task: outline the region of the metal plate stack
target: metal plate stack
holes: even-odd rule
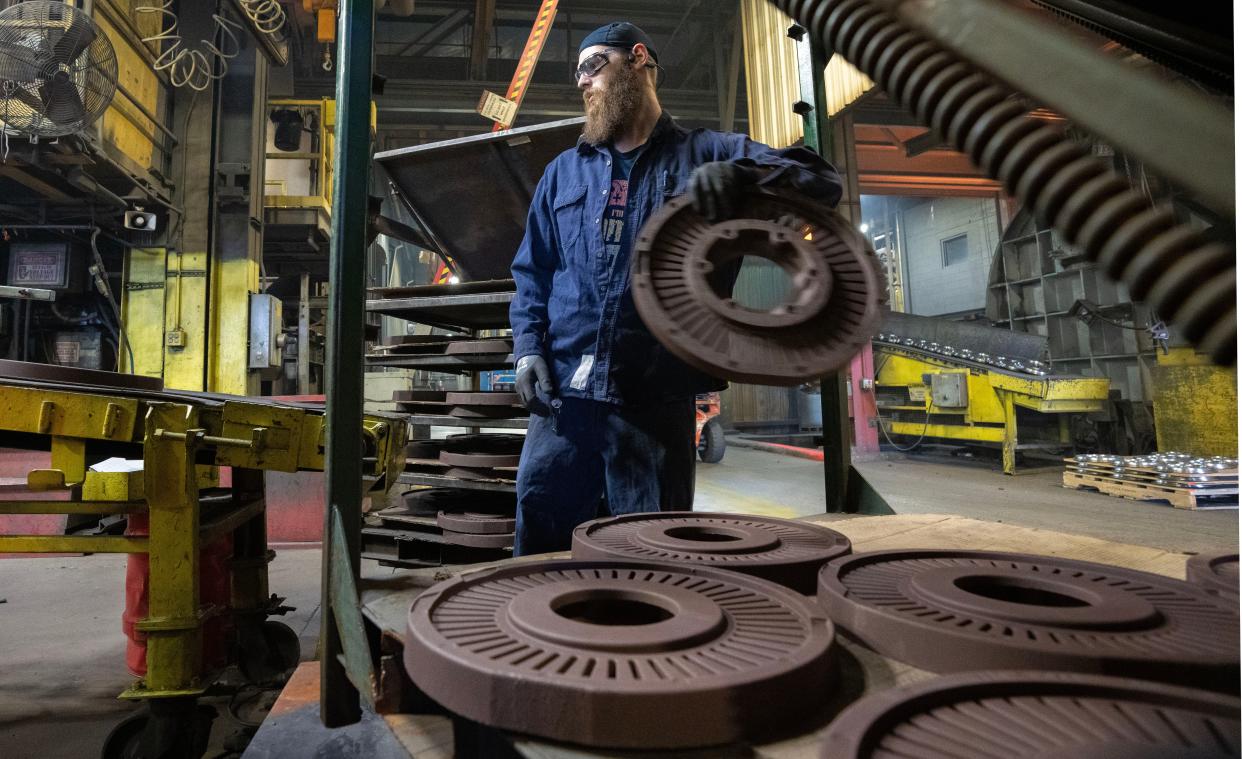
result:
[[[500,433],[452,434],[442,439],[417,439],[407,444],[406,476],[429,478],[444,485],[407,492],[404,504],[377,512],[369,517],[369,525],[363,529],[364,556],[389,566],[416,567],[493,562],[513,555],[516,501],[512,489],[525,435]]]
[[[1218,456],[1202,457],[1174,452],[1129,457],[1101,454],[1082,454],[1065,459],[1066,467],[1062,483],[1069,488],[1090,488],[1105,494],[1137,500],[1167,500],[1175,507],[1192,509],[1199,508],[1237,508],[1239,489],[1238,459]]]
[[[432,336],[417,335],[392,338],[365,357],[369,366],[397,367],[442,372],[457,372],[502,369],[512,365],[512,340],[505,338],[463,339],[438,335]]]

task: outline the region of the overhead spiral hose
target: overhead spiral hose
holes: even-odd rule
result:
[[[1028,109],[1012,97],[1014,93],[974,66],[908,26],[870,0],[770,0],[808,30],[824,48],[840,53],[896,101],[958,150],[1100,266],[1109,277],[1125,283],[1134,299],[1145,301],[1215,362],[1228,367],[1236,361],[1236,268],[1234,247],[1178,220],[1170,206],[1156,206],[1061,129],[1028,115]]]

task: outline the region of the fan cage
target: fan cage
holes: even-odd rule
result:
[[[0,11],[0,126],[32,137],[59,137],[79,132],[99,118],[113,98],[117,85],[117,60],[112,44],[86,13],[70,5],[52,0],[32,0]]]

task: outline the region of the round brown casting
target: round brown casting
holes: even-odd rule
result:
[[[439,452],[439,462],[455,467],[463,467],[475,469],[489,469],[505,467],[511,468],[518,466],[521,455],[476,453],[456,453],[446,450]]]
[[[819,600],[834,622],[880,653],[927,670],[945,672],[993,669],[1036,669],[1122,675],[1222,688],[1237,686],[1239,670],[1238,606],[1185,582],[1158,575],[1094,563],[1015,553],[939,550],[892,550],[864,553],[835,560],[824,567],[819,577]]]
[[[406,508],[413,513],[437,516],[439,512],[464,512],[500,514],[512,515],[516,506],[516,496],[511,493],[503,493],[452,488],[427,488],[408,492],[404,497]]]
[[[492,339],[457,341],[449,343],[445,351],[446,355],[480,355],[509,354],[512,350],[512,342],[508,340]]]
[[[511,517],[501,516],[494,513],[468,512],[454,513],[442,511],[437,514],[437,525],[442,529],[460,533],[475,534],[510,534],[514,532],[516,525],[516,520]]]
[[[770,580],[805,594],[815,594],[818,569],[830,560],[849,553],[851,546],[849,539],[840,533],[811,523],[774,518],[703,512],[653,512],[630,514],[600,519],[580,525],[573,533],[572,547],[574,559],[609,559],[655,561],[701,565],[736,571]]]
[[[822,740],[822,759],[869,759],[911,757],[922,759],[976,759],[1002,757],[1017,759],[1221,759],[1238,756],[1242,745],[1238,720],[1239,702],[1236,697],[1130,679],[1057,673],[1002,671],[950,675],[909,687],[887,690],[855,703],[835,719]]]
[[[520,455],[525,439],[525,435],[501,433],[488,433],[484,434],[474,433],[472,434],[458,434],[450,435],[443,440],[443,449],[456,453],[482,453]]]
[[[846,364],[871,338],[880,324],[887,292],[875,254],[853,226],[830,209],[796,196],[757,189],[746,197],[742,212],[747,217],[712,224],[693,210],[689,197],[677,197],[658,210],[641,230],[634,251],[633,298],[641,318],[660,342],[685,362],[718,378],[772,385],[792,385],[827,375]],[[783,269],[790,279],[790,294],[784,302],[768,310],[753,309],[732,299],[733,281],[744,256],[763,257]]]
[[[413,601],[403,657],[407,672],[422,691],[453,712],[489,726],[593,747],[677,749],[747,740],[796,725],[820,709],[833,684],[830,663],[833,627],[812,602],[778,585],[745,575],[707,568],[639,562],[536,561],[474,572],[434,586]]]
[[[514,547],[514,533],[500,534],[482,534],[459,532],[444,530],[441,535],[445,543],[455,545],[474,548],[493,549],[505,549]]]
[[[1199,554],[1188,559],[1186,569],[1186,578],[1188,582],[1220,595],[1237,598],[1239,594],[1239,556],[1236,552],[1227,554]]]

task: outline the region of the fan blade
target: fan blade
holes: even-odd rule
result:
[[[65,63],[70,63],[76,60],[82,53],[94,40],[97,34],[94,24],[84,13],[76,12],[71,17],[69,27],[54,40],[52,47],[55,60]]]
[[[30,90],[19,87],[11,94],[10,99],[17,100],[29,108],[34,112],[38,113],[42,112],[44,106],[40,97]]]
[[[85,108],[75,86],[71,84],[54,85],[48,84],[41,89],[44,115],[57,125],[68,125],[84,120],[86,113]]]
[[[39,77],[40,71],[37,52],[28,46],[21,44],[16,44],[8,40],[0,40],[0,81],[7,80],[23,83],[36,81]]]

